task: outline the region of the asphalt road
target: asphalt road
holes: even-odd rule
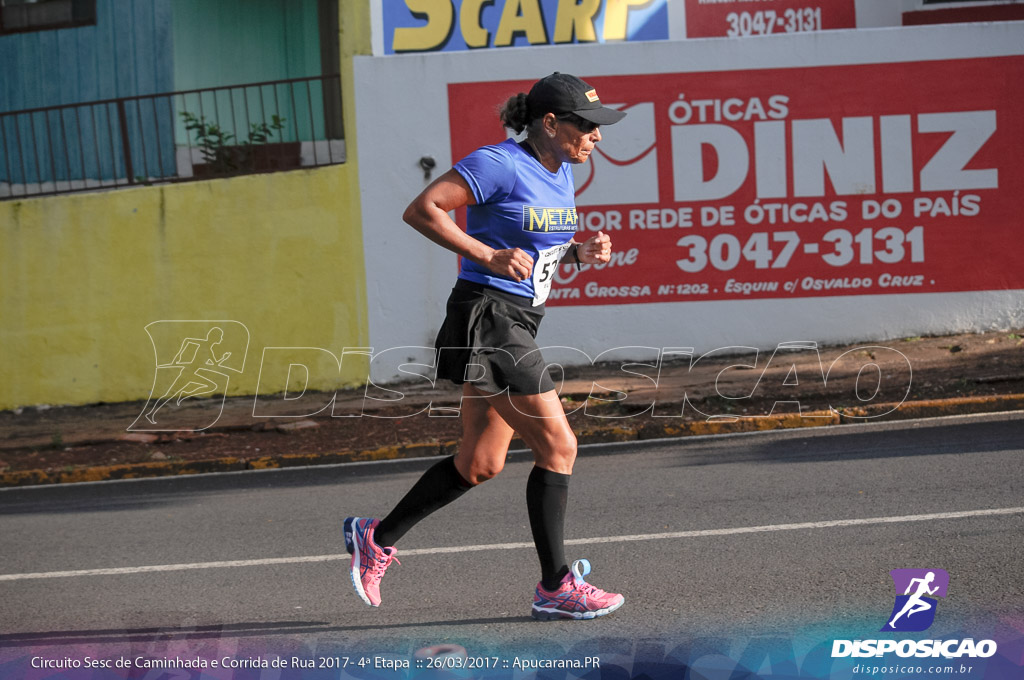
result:
[[[340,526],[345,515],[383,515],[431,461],[370,464],[0,491],[0,661],[41,649],[53,657],[73,648],[105,655],[274,653],[306,656],[383,654],[403,657],[426,644],[456,642],[477,655],[524,648],[557,654],[632,654],[641,646],[742,636],[795,638],[819,630],[865,638],[876,635],[893,606],[894,588],[888,573],[893,568],[942,568],[950,573],[950,585],[929,635],[967,631],[1019,613],[1024,605],[1024,414],[1017,413],[587,448],[576,464],[567,523],[568,557],[588,557],[595,567],[590,582],[625,594],[626,604],[613,615],[591,622],[533,622],[527,614],[538,573],[524,503],[524,485],[532,463],[527,454],[513,454],[503,474],[416,526],[398,545],[401,565],[392,565],[382,585],[383,606],[365,607],[350,590]]]

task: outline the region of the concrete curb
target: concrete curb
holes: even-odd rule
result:
[[[863,422],[876,419],[899,420],[982,413],[1024,410],[1024,394],[972,397],[872,405],[864,408],[753,417],[718,417],[708,420],[675,424],[675,418],[666,418],[664,424],[647,424],[639,429],[625,426],[626,419],[612,425],[578,431],[577,435],[580,445],[668,438],[828,426]],[[232,471],[273,469],[355,462],[392,460],[449,455],[455,451],[457,441],[415,443],[367,450],[345,451],[321,454],[293,454],[247,459],[232,457],[193,461],[173,461],[89,467],[66,470],[31,470],[0,473],[0,487],[17,487],[158,477]],[[513,441],[512,448],[522,448],[519,439]]]

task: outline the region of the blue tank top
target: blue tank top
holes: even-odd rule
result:
[[[533,276],[520,282],[493,274],[489,269],[463,258],[459,278],[489,286],[510,293],[532,299],[534,305],[542,305],[548,295],[555,272],[577,229],[578,218],[575,206],[573,174],[570,163],[563,163],[557,172],[552,173],[511,138],[499,144],[481,147],[453,166],[467,180],[477,204],[467,206],[467,234],[496,249],[521,248],[534,259]]]

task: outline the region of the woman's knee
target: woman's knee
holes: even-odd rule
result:
[[[576,435],[571,430],[567,429],[552,436],[546,437],[544,442],[534,450],[536,462],[547,469],[564,474],[571,474],[578,450]]]
[[[464,466],[456,465],[460,473],[467,482],[475,486],[494,478],[504,469],[504,460],[491,459],[493,460],[471,460]]]

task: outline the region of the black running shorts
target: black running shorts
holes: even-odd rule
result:
[[[447,303],[447,315],[438,334],[435,346],[438,362],[437,377],[459,384],[469,383],[487,394],[498,394],[507,390],[509,394],[526,395],[543,393],[556,389],[535,340],[536,334],[544,314],[544,305],[532,307],[532,300],[460,279],[453,289]]]

